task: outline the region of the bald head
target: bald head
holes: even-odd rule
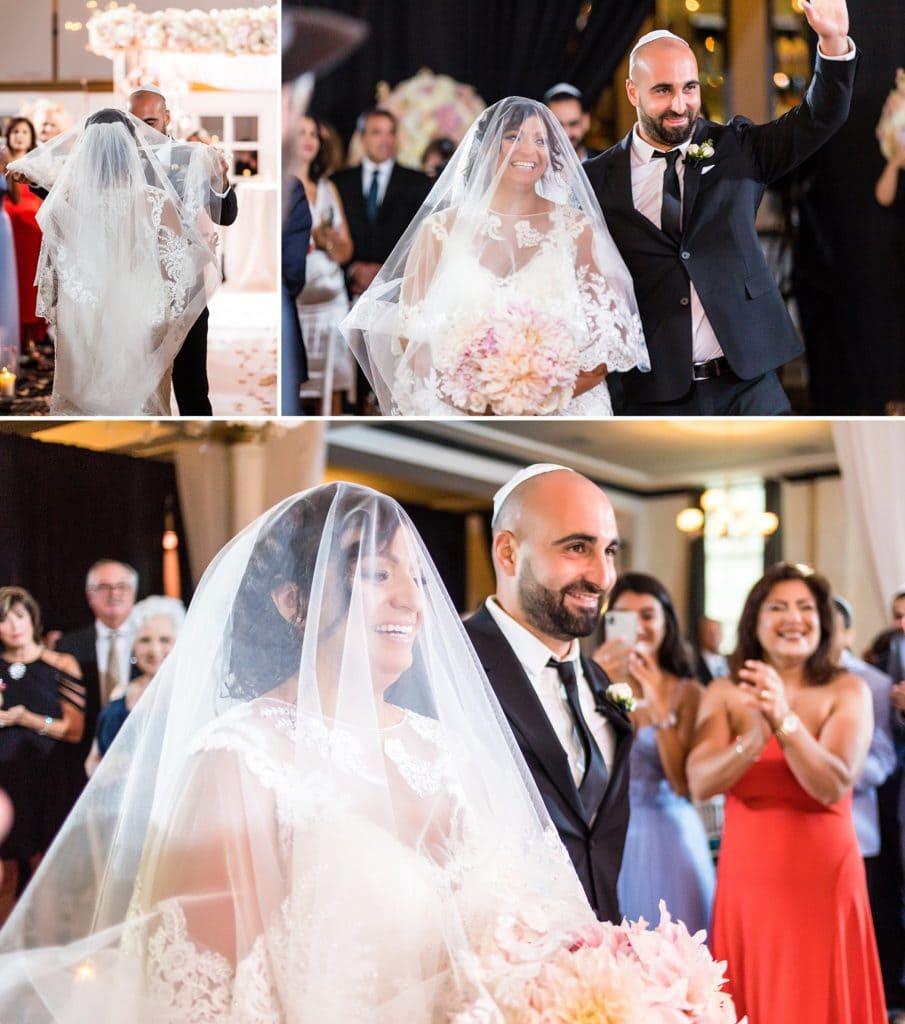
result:
[[[629,77],[626,81],[626,89],[629,100],[636,109],[639,135],[651,145],[662,150],[681,145],[691,137],[696,121],[700,114],[700,85],[696,58],[688,44],[673,35],[654,39],[636,48],[631,58]]]
[[[615,582],[615,555],[618,545],[615,515],[610,502],[599,488],[582,475],[568,470],[555,470],[526,480],[508,495],[495,520],[493,546],[498,600],[503,609],[560,655],[565,654],[574,638],[589,635],[597,625],[603,601]]]
[[[170,119],[170,113],[167,107],[165,98],[160,93],[141,89],[131,94],[129,98],[129,111],[133,116],[142,121],[161,134],[166,134]]]

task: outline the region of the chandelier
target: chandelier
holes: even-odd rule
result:
[[[761,510],[758,506],[754,495],[749,489],[729,488],[710,488],[702,493],[699,507],[688,507],[679,512],[676,518],[676,526],[682,532],[690,536],[703,536],[730,538],[765,537],[774,533],[779,527],[779,518],[775,513]]]

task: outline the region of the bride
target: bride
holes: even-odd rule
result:
[[[514,96],[489,107],[472,126],[418,214],[372,284],[342,325],[385,414],[612,415],[605,378],[608,372],[650,368],[630,276],[614,244],[573,149],[555,117],[544,105]]]
[[[55,327],[55,365],[51,414],[98,415],[170,414],[170,368],[182,342],[219,281],[211,203],[217,203],[210,182],[220,180],[217,154],[207,146],[174,142],[125,112],[106,108],[87,117],[75,127],[10,164],[10,171],[50,191],[37,216],[43,233],[37,273],[38,313]]]
[[[131,1022],[314,1022],[321,1024],[445,1024],[460,1012],[470,1021],[501,1020],[476,961],[507,932],[525,945],[539,931],[559,937],[593,923],[592,913],[433,565],[407,516],[393,501],[365,488],[342,483],[323,486],[284,501],[242,532],[214,561],[199,585],[177,645],[114,742],[0,937],[0,1020],[94,1022],[115,1016]]]

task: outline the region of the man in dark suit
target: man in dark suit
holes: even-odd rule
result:
[[[207,375],[207,353],[209,310],[205,307],[189,331],[174,361],[172,378],[179,416],[212,416]],[[165,136],[171,119],[163,92],[152,86],[143,86],[129,96],[129,112]],[[220,160],[222,177],[216,189],[211,188],[212,196],[211,210],[216,212],[216,224],[230,226],[237,218],[237,197],[228,180],[228,165],[221,153]]]
[[[395,160],[398,147],[396,117],[388,111],[375,108],[365,112],[360,116],[357,127],[364,153],[361,166],[348,168],[335,174],[333,180],[339,190],[354,248],[354,257],[346,268],[350,296],[353,300],[366,290],[412,220],[430,190],[431,180],[419,172],[402,167]]]
[[[590,115],[585,106],[583,95],[579,89],[570,83],[560,82],[548,89],[543,96],[543,102],[552,112],[564,130],[579,160],[584,161],[600,155],[601,151],[585,145],[584,140],[590,128]]]
[[[88,604],[95,616],[92,624],[62,635],[55,649],[73,655],[82,669],[82,682],[86,689],[85,727],[79,747],[83,759],[87,756],[94,738],[96,721],[100,711],[111,699],[121,695],[134,672],[131,657],[133,635],[129,622],[136,598],[138,585],[138,573],[132,566],[112,559],[102,559],[92,565],[87,574],[85,591]]]
[[[296,299],[304,287],[306,276],[306,261],[312,224],[311,212],[304,187],[298,179],[292,177],[288,193],[287,210],[282,228],[281,333],[281,412],[283,416],[301,416],[300,385],[308,379],[306,352],[299,323]]]
[[[600,668],[580,654],[578,637],[591,635],[598,621],[602,603],[616,579],[614,556],[618,543],[614,511],[603,493],[584,476],[559,466],[539,465],[522,470],[494,498],[493,551],[497,593],[464,625],[591,903],[601,920],[620,921],[616,887],[628,820],[628,776],[632,729],[626,712],[606,694],[610,682]]]
[[[584,165],[613,237],[632,275],[652,364],[648,375],[635,370],[623,375],[624,401],[618,412],[640,415],[774,415],[789,412],[789,404],[774,370],[799,355],[803,347],[767,264],[755,228],[755,215],[765,188],[816,151],[847,120],[856,64],[845,0],[815,0],[802,6],[819,42],[815,72],[802,104],[777,120],[761,126],[739,116],[724,125],[702,119],[697,62],[689,45],[671,33],[659,30],[642,38],[631,54],[627,93],[637,112],[637,123],[620,143]]]

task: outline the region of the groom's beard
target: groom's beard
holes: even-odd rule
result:
[[[544,634],[562,640],[588,636],[593,633],[599,621],[602,604],[605,596],[601,588],[585,580],[577,580],[558,591],[547,588],[536,579],[528,565],[519,586],[519,599],[527,622]],[[592,593],[598,596],[597,607],[571,611],[564,603],[568,594]]]
[[[700,112],[686,108],[688,122],[686,126],[679,128],[671,128],[665,124],[666,118],[670,116],[671,112],[667,111],[658,118],[651,117],[639,106],[638,111],[640,124],[647,138],[661,145],[673,147],[681,145],[691,137]]]

